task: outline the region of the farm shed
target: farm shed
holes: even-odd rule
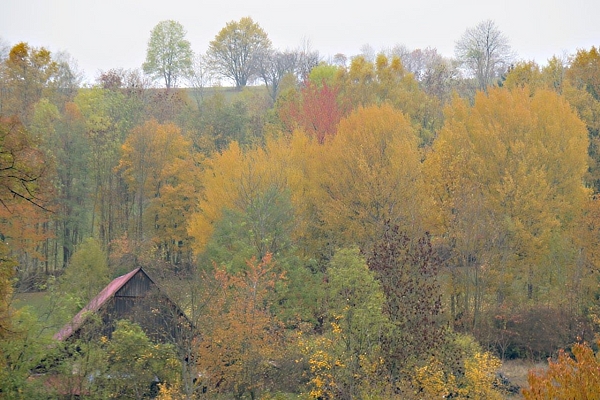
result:
[[[174,302],[169,299],[143,269],[139,267],[126,274],[114,279],[58,332],[54,335],[54,339],[61,341],[84,336],[105,336],[110,337],[114,329],[115,321],[123,318],[139,324],[149,338],[163,342],[174,342],[189,333],[190,324],[185,315]]]

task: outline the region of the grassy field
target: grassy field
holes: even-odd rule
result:
[[[19,309],[25,306],[29,306],[36,311],[36,313],[40,314],[47,311],[48,305],[46,298],[47,292],[28,292],[26,293],[19,293],[15,294],[12,305],[17,309]]]
[[[26,293],[16,293],[13,299],[12,306],[18,310],[28,306],[32,310],[35,317],[39,322],[37,326],[41,335],[51,337],[57,332],[68,322],[72,319],[75,313],[59,307],[60,302],[53,299],[48,299],[48,292],[28,292]]]
[[[499,372],[509,380],[512,385],[516,385],[523,389],[529,386],[527,381],[528,371],[532,369],[547,369],[547,363],[543,362],[534,363],[534,362],[523,360],[505,360],[499,370]],[[506,398],[508,399],[523,399],[523,397],[520,393]]]

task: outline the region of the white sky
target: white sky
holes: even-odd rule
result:
[[[411,49],[433,47],[445,56],[453,56],[455,42],[465,30],[487,19],[492,19],[509,40],[520,59],[534,60],[543,65],[552,55],[572,54],[579,48],[589,49],[592,45],[600,46],[600,0],[494,0],[415,0],[411,1],[377,0],[303,0],[203,0],[0,0],[0,38],[11,45],[24,41],[36,47],[44,46],[53,52],[66,51],[76,60],[90,82],[99,72],[114,68],[140,68],[143,62],[151,29],[161,20],[174,19],[184,26],[194,51],[204,53],[209,43],[227,22],[249,15],[265,30],[276,48],[297,48],[305,38],[326,58],[337,53],[356,55],[363,44],[370,44],[376,51],[402,43]]]

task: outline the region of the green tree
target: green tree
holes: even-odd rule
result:
[[[0,332],[0,392],[3,398],[11,399],[36,398],[43,398],[48,396],[48,390],[40,386],[40,381],[31,379],[32,372],[37,368],[44,368],[48,358],[44,357],[49,353],[50,341],[40,336],[40,326],[36,314],[31,308],[26,306],[18,310],[12,310],[12,322],[10,328],[10,336],[6,337],[5,333]]]
[[[57,107],[46,99],[43,99],[36,104],[31,131],[38,136],[43,144],[47,159],[52,160],[52,168],[54,195],[52,200],[53,210],[54,239],[58,242],[57,254],[53,258],[51,252],[45,256],[53,260],[57,267],[65,268],[74,249],[89,232],[89,226],[88,222],[90,203],[90,186],[89,171],[90,148],[85,133],[85,123],[77,106],[71,102],[66,103],[62,114],[58,111]]]
[[[242,210],[224,209],[222,218],[216,222],[212,236],[202,256],[208,262],[215,262],[220,265],[225,264],[229,266],[232,271],[238,271],[246,265],[245,261],[253,257],[262,258],[268,253],[273,254],[279,260],[287,256],[292,248],[291,233],[294,226],[294,213],[289,198],[289,193],[272,186],[263,193],[255,193],[243,206]]]
[[[119,320],[111,339],[101,338],[105,345],[106,358],[108,365],[105,376],[99,378],[104,381],[104,385],[109,388],[109,393],[116,398],[131,398],[138,399],[147,398],[151,393],[151,385],[156,379],[164,384],[171,384],[177,382],[181,366],[176,356],[172,345],[166,344],[156,344],[151,342],[139,325],[125,320]]]
[[[260,58],[266,55],[271,46],[271,42],[266,32],[248,16],[236,21],[231,21],[217,34],[214,40],[210,42],[207,54],[207,62],[210,68],[218,75],[233,81],[238,89],[246,85],[259,74]]]
[[[131,130],[144,120],[148,101],[147,90],[137,89],[138,85],[143,85],[141,78],[135,74],[123,73],[122,77],[117,74],[101,76],[101,83],[111,89],[96,87],[84,91],[80,91],[74,100],[78,113],[84,124],[84,135],[88,145],[87,155],[80,155],[87,158],[89,175],[86,181],[90,186],[92,204],[88,209],[91,213],[89,234],[99,238],[105,249],[110,242],[122,236],[131,221],[131,199],[125,180],[120,173],[114,173],[121,157],[121,147]],[[120,78],[128,88],[117,87]],[[111,86],[111,79],[116,86]]]
[[[252,196],[242,210],[232,209],[224,209],[222,218],[215,223],[214,230],[204,252],[198,257],[201,265],[209,265],[213,262],[226,267],[229,272],[234,273],[246,269],[246,261],[252,257],[261,258],[270,253],[277,258],[278,269],[284,271],[290,284],[276,287],[277,305],[274,309],[283,322],[292,323],[297,319],[314,322],[320,312],[320,296],[322,276],[311,270],[303,259],[296,255],[297,248],[293,233],[297,225],[296,216],[290,200],[290,191],[273,186]]]
[[[158,23],[152,30],[147,50],[146,59],[143,65],[143,69],[145,73],[150,75],[155,79],[163,79],[166,87],[168,89],[176,86],[178,79],[188,74],[192,66],[193,54],[191,48],[190,42],[185,39],[186,32],[181,24],[172,20],[166,20]]]
[[[330,325],[325,336],[329,336],[332,341],[332,346],[326,349],[319,349],[327,352],[336,360],[338,365],[331,372],[334,385],[330,385],[334,398],[357,398],[372,384],[373,368],[378,369],[381,355],[381,348],[384,338],[389,332],[389,322],[383,311],[385,300],[383,292],[374,272],[370,271],[365,260],[359,253],[358,247],[337,251],[331,261],[327,272],[328,280],[326,291],[327,314]],[[317,378],[326,379],[326,370],[316,369],[312,382],[314,386],[318,382]]]
[[[13,288],[12,288],[14,273],[14,267],[16,266],[16,262],[9,256],[9,249],[5,243],[0,243],[0,342],[4,341],[11,335],[12,327],[10,311],[10,303],[12,299]],[[3,361],[3,355],[0,353],[0,368],[4,368]]]
[[[88,238],[79,246],[71,258],[70,262],[61,278],[61,287],[64,291],[76,296],[83,305],[87,304],[109,281],[109,272],[107,262],[107,256],[96,239]]]
[[[251,119],[249,113],[248,106],[240,97],[236,96],[230,103],[223,94],[217,91],[202,103],[201,113],[197,114],[197,123],[191,128],[196,130],[194,137],[194,143],[196,150],[208,155],[216,151],[224,151],[228,146],[231,141],[235,141],[244,146],[250,144],[254,138],[249,134],[248,129]]]

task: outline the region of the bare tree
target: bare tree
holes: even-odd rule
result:
[[[406,57],[410,56],[411,51],[406,45],[402,44],[395,44],[388,52],[390,57],[388,58],[391,58],[395,56],[399,57],[403,64],[404,66],[406,63]]]
[[[188,86],[192,89],[192,93],[196,101],[199,109],[200,108],[204,99],[204,88],[210,84],[211,78],[204,57],[198,54],[194,57],[190,71],[187,80]]]
[[[374,48],[370,44],[366,43],[361,46],[359,50],[360,50],[360,52],[359,56],[362,56],[366,61],[370,62],[374,62],[377,54]]]
[[[345,68],[347,64],[348,59],[346,55],[342,53],[337,53],[333,56],[332,63],[334,65],[336,65]]]
[[[455,53],[456,57],[460,62],[463,68],[472,76],[476,78],[480,90],[486,91],[488,86],[494,83],[494,80],[503,74],[507,69],[514,56],[507,37],[501,32],[492,20],[487,20],[478,24],[476,27],[467,29],[460,39],[456,42]]]
[[[312,50],[311,44],[308,39],[303,39],[302,43],[298,51],[299,54],[298,67],[296,72],[300,80],[306,79],[310,73],[311,70],[318,65],[321,61],[321,56],[317,50]]]
[[[261,57],[259,65],[259,73],[266,87],[273,102],[276,100],[280,87],[280,83],[284,76],[288,74],[294,74],[298,71],[299,61],[301,58],[301,53],[297,51],[289,51],[269,50]]]
[[[0,63],[7,59],[10,51],[10,46],[8,42],[1,37],[0,38]]]
[[[79,68],[76,60],[67,52],[62,51],[57,53],[54,58],[57,63],[58,67],[57,73],[54,81],[57,93],[57,95],[65,97],[63,99],[69,99],[75,96],[84,79],[84,74]]]
[[[417,49],[409,51],[405,47],[400,56],[403,65],[407,70],[413,74],[415,78],[426,93],[437,97],[442,101],[448,100],[459,79],[459,72],[455,61],[444,57],[438,53],[437,49],[428,47],[424,49]]]

